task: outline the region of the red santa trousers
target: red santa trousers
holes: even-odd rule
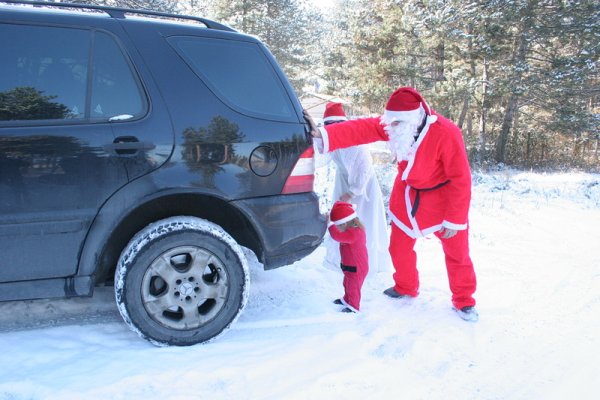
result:
[[[342,264],[341,267],[344,276],[343,281],[343,285],[345,294],[343,297],[343,303],[356,311],[360,311],[361,291],[363,284],[368,272],[368,268],[360,267],[346,266]]]
[[[369,270],[368,257],[368,251],[366,245],[366,234],[364,229],[355,227],[340,231],[335,224],[328,228],[332,238],[340,243],[341,267],[344,275],[343,284],[345,294],[342,299],[343,303],[355,311],[360,311],[361,289]]]
[[[459,231],[456,235],[449,239],[443,239],[440,234],[436,232],[436,236],[440,238],[445,256],[445,260],[449,282],[449,286],[452,293],[452,304],[458,309],[468,306],[474,306],[476,303],[473,295],[476,289],[476,277],[471,259],[469,255],[468,229]],[[410,237],[392,223],[392,231],[390,241],[390,253],[395,270],[393,277],[395,284],[395,289],[398,293],[416,297],[419,290],[419,274],[416,266],[417,258],[414,248],[416,239]]]

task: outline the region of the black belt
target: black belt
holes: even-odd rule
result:
[[[434,186],[435,187],[418,189],[416,188],[412,188],[416,191],[416,195],[411,212],[411,216],[414,218],[418,209],[420,201],[420,193],[423,192],[435,190],[440,188],[450,182],[450,180],[446,180],[446,181]]]
[[[356,273],[357,271],[357,267],[355,266],[348,266],[340,263],[341,270],[345,272],[351,272]]]

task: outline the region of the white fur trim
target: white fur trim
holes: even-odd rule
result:
[[[349,120],[345,117],[341,116],[330,116],[323,119],[323,122],[336,121],[345,121]]]
[[[455,230],[463,230],[467,229],[468,224],[458,224],[452,223],[448,221],[444,220],[442,223],[442,225],[443,227]]]
[[[354,212],[348,216],[336,221],[334,221],[332,222],[336,225],[340,225],[352,220],[357,217],[357,216],[356,212]]]
[[[392,222],[408,236],[414,239],[418,238],[417,237],[411,228],[410,228],[404,224],[395,216],[391,210],[389,210],[388,213]]]
[[[321,134],[322,138],[323,145],[322,150],[323,153],[327,153],[330,151],[329,148],[329,142],[328,133],[325,127],[320,127],[318,128]]]
[[[402,175],[401,179],[405,181],[407,178],[414,163],[417,151],[428,132],[431,124],[437,121],[437,116],[431,115],[427,117],[425,126],[423,127],[415,144],[413,144],[414,149],[411,153],[408,160],[408,164]]]
[[[359,313],[359,310],[358,310],[352,306],[347,303],[343,298],[342,296],[340,299],[343,304],[344,305],[346,306],[356,313]]]
[[[430,234],[432,234],[438,231],[443,227],[442,224],[435,225],[418,231],[416,234],[415,231],[401,222],[390,210],[389,215],[392,222],[401,230],[408,236],[413,239],[417,239],[420,237],[424,237]]]
[[[411,211],[413,206],[410,199],[410,190],[411,188],[408,184],[405,189],[405,200],[407,212],[407,215],[412,226],[412,230],[415,237],[423,237],[424,235],[421,231],[417,222],[415,218],[411,215]]]
[[[422,235],[425,236],[432,234],[439,231],[442,227],[442,224],[439,224],[425,229],[421,231]]]
[[[438,117],[437,115],[430,115],[427,117],[426,124],[432,124],[437,121]]]
[[[395,111],[385,110],[382,119],[387,125],[395,121],[404,121],[413,123],[419,125],[422,119],[425,115],[425,111],[421,102],[420,107],[413,110],[407,111]]]

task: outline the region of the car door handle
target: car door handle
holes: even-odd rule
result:
[[[137,137],[133,136],[121,136],[114,139],[113,143],[105,146],[108,151],[114,152],[120,155],[131,155],[136,153],[141,150],[150,150],[156,148],[153,144],[145,142],[139,141]]]

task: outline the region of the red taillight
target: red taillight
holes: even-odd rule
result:
[[[310,147],[301,155],[287,180],[282,191],[283,194],[307,192],[313,191],[314,175],[315,170],[314,155],[314,151],[312,147]]]

